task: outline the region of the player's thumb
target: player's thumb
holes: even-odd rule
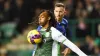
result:
[[[61,53],[64,54],[64,51]]]

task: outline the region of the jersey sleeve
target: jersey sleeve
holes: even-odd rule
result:
[[[65,38],[62,38],[63,34],[55,28],[53,27],[51,27],[52,39],[59,42],[64,42],[62,41],[66,40],[66,36]]]
[[[51,27],[52,39],[56,41],[60,42],[67,46],[74,52],[80,56],[88,56],[86,54],[79,49],[76,45],[66,38],[63,34],[53,27]]]

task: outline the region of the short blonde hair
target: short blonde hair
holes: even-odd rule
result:
[[[62,3],[57,3],[56,2],[55,7],[64,7],[65,9],[65,5]]]

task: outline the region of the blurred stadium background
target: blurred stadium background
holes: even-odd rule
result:
[[[61,2],[65,4],[66,6],[66,10],[65,17],[69,22],[69,31],[71,34],[70,38],[80,49],[86,53],[86,54],[91,55],[99,56],[100,54],[100,0],[0,0],[0,56],[31,56],[32,54],[33,46],[27,42],[26,36],[28,32],[32,29],[36,28],[37,27],[30,24],[28,24],[36,19],[38,14],[42,9],[46,9],[53,10],[53,5],[57,2]],[[71,56],[76,55],[76,54],[72,52],[68,55]]]

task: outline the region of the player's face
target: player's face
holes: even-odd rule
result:
[[[64,15],[65,9],[64,7],[55,7],[54,12],[56,21],[59,22],[61,21]]]
[[[46,13],[41,13],[39,17],[39,25],[44,26],[47,24],[48,20],[48,15],[47,17]]]

